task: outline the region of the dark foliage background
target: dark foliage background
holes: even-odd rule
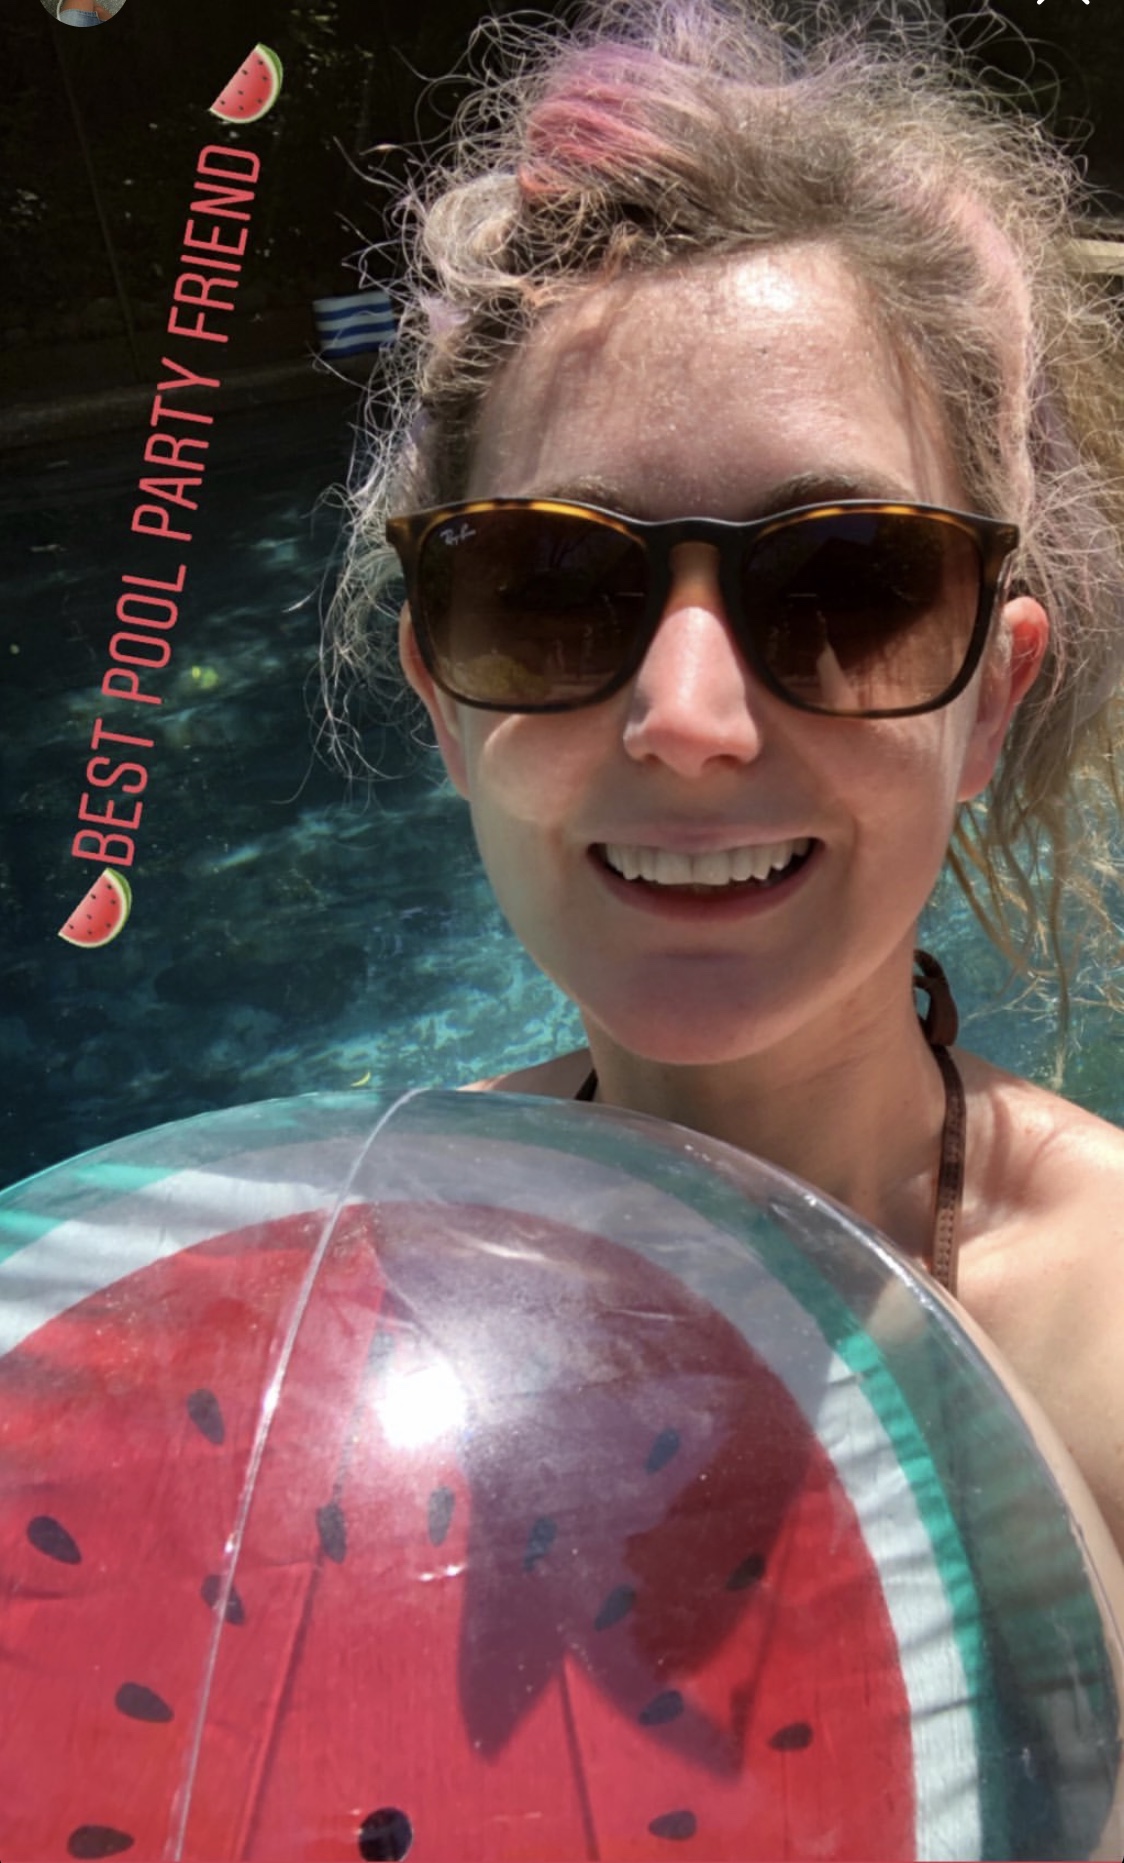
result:
[[[70,32],[54,24],[36,0],[8,0],[0,118],[0,268],[5,279],[0,382],[19,395],[28,386],[27,350],[45,342],[79,345],[121,335],[122,316],[89,174],[92,168],[132,317],[141,335],[163,323],[198,148],[231,135],[205,111],[257,38],[273,46],[286,65],[284,95],[269,118],[245,133],[264,160],[261,198],[254,222],[254,263],[239,304],[260,316],[353,286],[363,245],[387,238],[382,189],[360,181],[353,168],[378,143],[425,144],[447,121],[463,87],[443,78],[462,57],[470,31],[482,14],[516,10],[501,0],[318,0],[288,5],[281,0],[130,0],[116,20],[98,32]],[[1066,135],[1084,134],[1090,167],[1112,217],[1124,201],[1124,119],[1119,72],[1123,0],[1005,0],[1010,31],[980,30],[978,6],[964,9],[955,28],[1000,89],[1019,85],[1027,102]],[[137,363],[124,344],[99,358],[99,374],[132,379]],[[548,0],[542,12],[564,11],[564,0]],[[375,257],[375,277],[391,262]]]
[[[26,375],[13,353],[48,340],[81,344],[120,333],[122,318],[95,190],[139,337],[164,324],[199,149],[207,142],[246,141],[264,164],[253,225],[252,263],[243,278],[238,310],[261,314],[356,286],[359,252],[386,237],[383,190],[359,179],[354,166],[374,143],[420,144],[439,132],[461,91],[449,83],[426,84],[454,65],[483,9],[479,0],[318,0],[310,5],[221,0],[131,0],[116,20],[96,32],[73,32],[56,25],[33,0],[8,0],[0,112],[0,269],[6,282],[0,322],[7,387],[19,395]],[[286,67],[283,95],[271,116],[239,133],[214,120],[206,109],[258,39],[276,49]],[[102,362],[101,374],[130,379],[139,373],[124,347]],[[371,268],[378,277],[386,266],[375,256]],[[74,368],[58,357],[64,379]]]

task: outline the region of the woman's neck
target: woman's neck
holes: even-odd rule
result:
[[[850,1001],[844,1010],[769,1049],[717,1066],[673,1066],[644,1059],[619,1048],[599,1027],[589,1029],[591,1055],[598,1074],[598,1100],[651,1114],[729,1143],[797,1175],[884,1230],[905,1250],[923,1257],[931,1238],[934,1182],[945,1104],[943,1083],[920,1026],[907,979],[888,1001],[885,989],[868,991],[866,1001]]]

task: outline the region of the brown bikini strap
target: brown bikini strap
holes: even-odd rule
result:
[[[914,986],[924,992],[929,999],[925,1015],[921,1019],[926,1038],[932,1047],[950,1048],[956,1040],[959,1030],[959,1017],[947,978],[939,962],[925,951],[918,949],[914,952],[915,975]]]
[[[960,1074],[948,1050],[942,1046],[933,1046],[932,1052],[944,1079],[946,1100],[936,1192],[931,1269],[933,1277],[955,1296],[958,1249],[958,1219],[962,1200],[966,1143],[966,1102]]]
[[[918,949],[914,954],[916,969],[915,986],[928,996],[928,1006],[921,1024],[943,1078],[945,1090],[945,1111],[936,1188],[931,1263],[932,1276],[951,1293],[955,1295],[958,1251],[958,1220],[963,1192],[966,1148],[966,1103],[961,1076],[948,1050],[958,1035],[959,1019],[948,981],[938,960]]]

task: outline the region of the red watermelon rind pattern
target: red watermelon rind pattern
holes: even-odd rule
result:
[[[331,1221],[325,1223],[321,1222],[313,1226],[318,1231],[317,1246],[303,1278],[305,1290],[310,1290],[317,1273],[317,1262],[322,1259],[328,1236],[334,1225]],[[299,1295],[291,1310],[285,1329],[287,1339],[294,1340],[299,1326],[304,1303]],[[230,1854],[250,1854],[242,1849],[241,1838],[232,1851],[214,1841],[204,1842],[199,1854],[207,1855]],[[196,1854],[197,1846],[189,1845],[184,1849],[182,1840],[185,1832],[181,1829],[171,1833],[169,1854]],[[244,1490],[248,1496],[256,1486],[256,1468],[247,1470]],[[190,1783],[185,1781],[181,1803],[185,1817],[188,1802],[192,1796]],[[221,1597],[215,1605],[215,1619],[216,1639],[222,1625]],[[241,1524],[231,1536],[236,1545],[241,1538]],[[204,1709],[210,1692],[209,1684],[203,1688],[203,1703]],[[912,1851],[901,1851],[895,1848],[892,1855],[911,1855]],[[224,1725],[230,1721],[229,1712],[220,1718]],[[174,1336],[183,1337],[186,1329],[181,1327]],[[209,1789],[206,1797],[210,1802],[216,1795]],[[306,1378],[297,1382],[303,1388],[309,1383]],[[218,1793],[225,1804],[229,1795]],[[279,1854],[276,1850],[267,1850],[262,1854]],[[278,1362],[275,1358],[272,1362],[276,1372]],[[288,1484],[281,1483],[288,1493]],[[771,1848],[766,1854],[775,1854]],[[280,1562],[287,1567],[288,1561]]]
[[[299,1315],[304,1309],[335,1225],[335,1216],[329,1217],[325,1213],[313,1257],[309,1263],[304,1282],[304,1289],[298,1301],[295,1311],[299,1325]],[[861,1386],[851,1389],[850,1395],[843,1393],[843,1401],[850,1406],[852,1417],[850,1426],[846,1432],[849,1440],[854,1442],[857,1434],[853,1418],[855,1404],[859,1397]],[[918,1813],[924,1812],[925,1786],[932,1781],[933,1767],[926,1770],[922,1766],[918,1780]],[[969,1834],[963,1827],[964,1810],[962,1806],[957,1833],[962,1845],[966,1838],[970,1848],[958,1848],[957,1854],[974,1854]],[[220,1195],[220,1201],[224,1209],[229,1207],[235,1199],[238,1187],[236,1180],[227,1179],[228,1189]],[[162,1187],[167,1200],[174,1204],[177,1199],[177,1181],[172,1177]],[[937,1689],[946,1697],[952,1692],[958,1701],[963,1688],[950,1689],[948,1676],[941,1675],[942,1688]],[[899,1643],[903,1664],[903,1673],[908,1670],[908,1638],[899,1635]],[[247,1509],[256,1486],[256,1478],[251,1474],[243,1491]],[[291,1329],[287,1328],[287,1340],[282,1350],[286,1360],[296,1336],[296,1326]],[[242,1518],[235,1529],[231,1539],[236,1545],[240,1542],[245,1523]],[[193,1200],[190,1187],[185,1179],[183,1186],[183,1201],[189,1208]],[[924,1444],[918,1444],[915,1438],[913,1446],[920,1464],[925,1464]],[[208,1187],[208,1196],[206,1200],[212,1207],[218,1186],[212,1181]],[[864,1530],[871,1539],[877,1538],[877,1530],[872,1534],[868,1508],[868,1518],[863,1522]],[[57,1287],[60,1278],[57,1269],[53,1273],[48,1268],[46,1277]],[[965,1790],[966,1782],[962,1767],[957,1781],[960,1794]],[[839,1468],[837,1472],[844,1488],[848,1488],[846,1468]],[[927,1820],[922,1816],[918,1837],[929,1834],[926,1828]],[[181,1801],[186,1815],[186,1807],[192,1796],[189,1788]],[[217,1634],[211,1657],[211,1667],[218,1656]],[[260,1441],[254,1460],[256,1464],[264,1447],[264,1436]],[[917,1711],[922,1712],[928,1704],[923,1700],[916,1702]],[[209,1694],[209,1685],[205,1685],[202,1694],[202,1699],[205,1703]],[[165,1244],[168,1239],[166,1227],[162,1222],[160,1226]],[[142,1264],[134,1258],[129,1266],[134,1270]],[[969,1826],[974,1825],[975,1819],[969,1810],[968,1815]],[[279,1176],[284,1176],[282,1171],[274,1176],[275,1192]],[[942,1667],[947,1667],[947,1650],[942,1660]],[[180,1237],[176,1239],[182,1247],[186,1238]],[[221,1628],[220,1617],[216,1622],[216,1632]],[[746,1213],[743,1202],[742,1212],[743,1224]],[[915,1734],[918,1712],[914,1712]],[[812,1417],[807,1420],[814,1425],[817,1419]],[[259,1220],[262,1214],[259,1201],[258,1206]],[[856,1497],[851,1493],[852,1506]],[[946,1810],[945,1817],[946,1827],[948,1814]],[[892,1602],[892,1597],[888,1597],[888,1604]],[[974,1780],[974,1768],[970,1768]],[[861,1397],[866,1398],[867,1394],[863,1392]],[[917,1585],[915,1573],[913,1583]],[[682,1193],[682,1183],[678,1187]],[[899,1437],[904,1433],[899,1429]],[[946,1779],[946,1784],[952,1783]]]

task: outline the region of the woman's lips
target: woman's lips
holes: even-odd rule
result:
[[[822,843],[812,838],[805,854],[795,856],[783,869],[762,880],[733,881],[720,886],[663,884],[639,878],[628,880],[608,864],[602,844],[589,848],[590,861],[601,881],[614,897],[645,912],[680,919],[714,921],[766,911],[786,898],[802,884],[810,869],[817,865]]]

